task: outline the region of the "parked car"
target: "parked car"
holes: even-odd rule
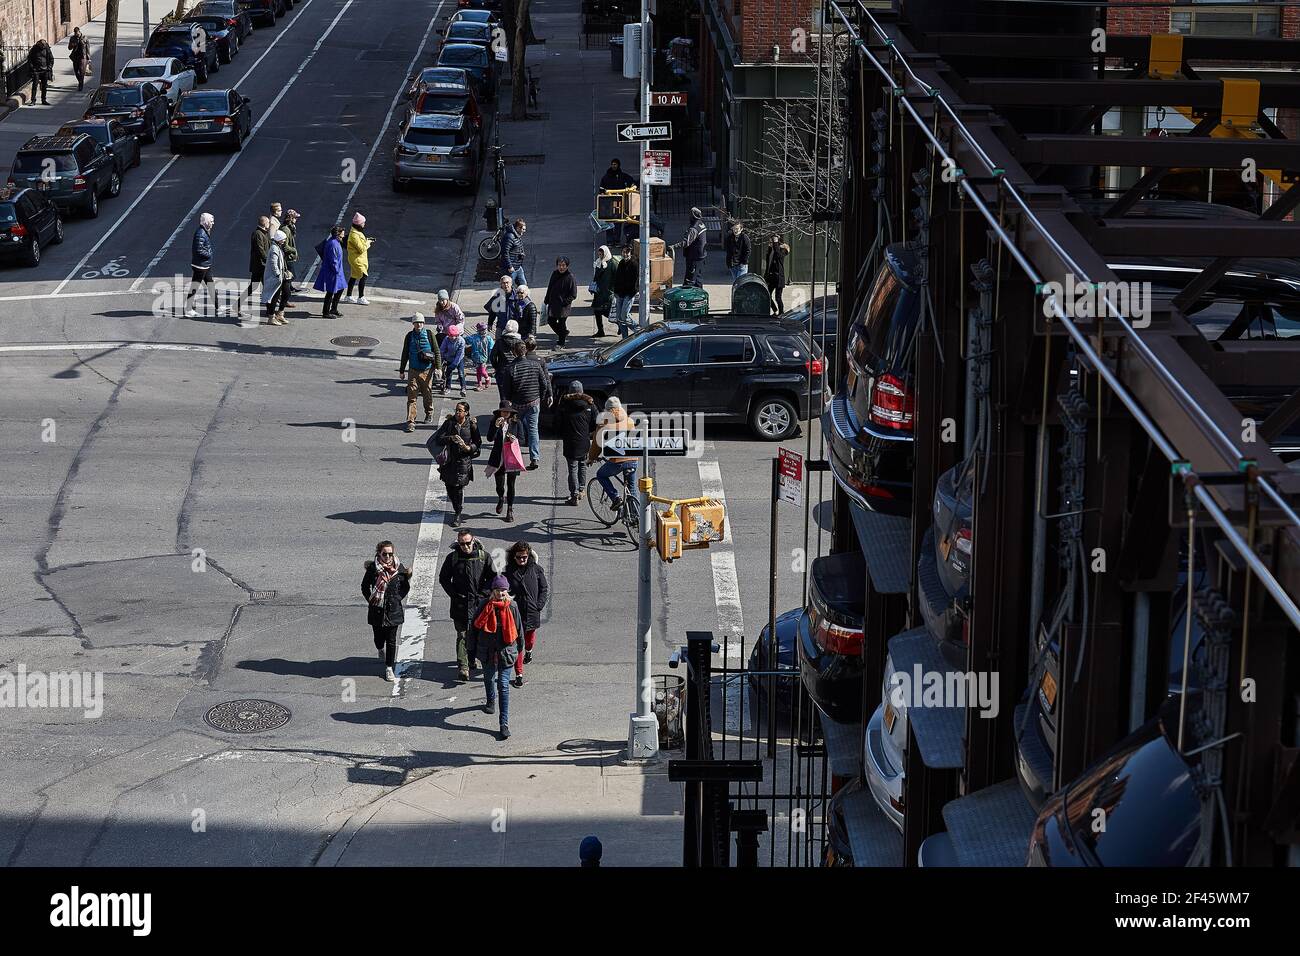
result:
[[[749,656],[747,680],[755,713],[766,707],[770,688],[773,681],[777,683],[776,708],[778,718],[790,717],[799,678],[797,658],[797,646],[800,628],[805,626],[806,611],[802,608],[795,608],[778,615],[776,619],[777,653],[776,666],[769,666],[769,626],[765,624]],[[757,672],[789,671],[789,676],[754,676]]]
[[[455,115],[464,115],[472,125],[482,132],[482,116],[474,93],[467,87],[454,87],[435,84],[427,87],[413,98],[407,112],[407,119],[414,115],[442,114]]]
[[[827,803],[826,818],[826,841],[821,862],[822,867],[852,867],[856,865],[854,860],[846,816],[846,803],[862,792],[863,784],[860,779],[855,778],[838,790]]]
[[[479,10],[488,11],[500,15],[502,11],[502,4],[503,0],[457,0],[457,6],[459,10]]]
[[[1178,698],[1170,698],[1155,717],[1046,802],[1038,816],[1030,837],[1027,865],[1041,867],[1147,867],[1170,868],[1187,866],[1201,835],[1201,803],[1191,771],[1199,758],[1181,755],[1177,746]],[[1098,809],[1104,812],[1105,827],[1095,827]]]
[[[219,64],[229,64],[238,53],[240,41],[238,24],[220,15],[191,11],[181,22],[196,23],[205,30],[208,43],[216,46]]]
[[[822,407],[822,356],[801,327],[762,317],[709,316],[705,322],[661,322],[608,347],[562,353],[547,361],[555,392],[561,395],[568,382],[577,379],[599,403],[614,394],[635,410],[700,414],[714,421],[746,422],[756,437],[769,441],[782,441],[797,433],[800,421],[809,419],[809,380],[812,376],[811,408]]]
[[[251,100],[232,89],[195,91],[185,94],[181,99],[171,121],[169,130],[170,150],[178,154],[183,148],[198,145],[225,145],[236,151],[241,150],[244,140],[251,134],[252,126]]]
[[[210,75],[217,72],[220,67],[216,45],[208,41],[207,33],[198,23],[174,22],[158,26],[151,35],[145,50],[145,57],[172,57],[194,70],[198,84],[206,83]]]
[[[840,723],[860,722],[862,714],[862,691],[866,568],[862,552],[855,550],[815,558],[811,564],[807,612],[798,627],[800,671],[803,685],[814,702],[830,719]]]
[[[118,82],[136,85],[141,85],[147,82],[156,86],[167,98],[169,111],[181,94],[194,88],[196,84],[196,76],[194,70],[172,57],[160,57],[158,58],[136,58],[128,61],[119,75]]]
[[[488,50],[497,63],[504,63],[509,59],[502,30],[490,23],[463,21],[456,21],[449,24],[444,35],[443,43],[470,43],[482,46]]]
[[[7,260],[19,259],[27,265],[35,267],[40,263],[43,246],[61,243],[64,237],[63,221],[57,208],[43,190],[29,187],[6,187],[0,190],[0,259]]]
[[[93,94],[84,115],[85,119],[117,120],[129,131],[137,135],[144,141],[150,143],[155,142],[159,131],[166,128],[170,109],[166,94],[152,81],[138,83],[109,83],[98,87]]]
[[[239,0],[239,5],[250,17],[254,24],[265,26],[274,26],[277,19],[285,15],[288,9],[283,0]]]
[[[444,43],[439,53],[436,65],[464,69],[468,75],[476,93],[481,101],[495,101],[499,76],[497,62],[488,48],[474,43]]]
[[[937,481],[933,507],[934,525],[925,533],[917,565],[918,597],[922,617],[930,631],[939,642],[941,653],[955,669],[966,670],[968,657],[969,585],[973,548],[974,467],[972,459],[968,459],[942,473]]]
[[[394,154],[392,184],[394,191],[401,191],[412,183],[451,182],[464,188],[475,188],[482,173],[484,156],[481,127],[462,114],[432,114],[410,116],[399,128]]]
[[[40,188],[60,208],[77,210],[90,219],[99,215],[99,201],[102,196],[116,197],[120,192],[122,181],[112,155],[90,136],[79,134],[74,136],[39,136],[29,139],[17,152],[9,180],[11,186]]]
[[[472,81],[464,69],[453,67],[435,67],[426,68],[410,78],[411,84],[407,91],[407,98],[413,100],[426,89],[459,90],[472,91]]]
[[[838,295],[832,294],[824,296],[818,296],[806,303],[782,313],[781,318],[786,321],[802,323],[812,338],[820,345],[824,345],[823,349],[826,359],[826,380],[833,385],[836,380],[836,374],[839,363],[835,346],[838,324]]]
[[[921,300],[916,283],[918,260],[907,244],[897,243],[886,247],[882,266],[853,321],[848,340],[844,381],[821,419],[830,452],[829,458],[833,477],[846,494],[864,508],[892,515],[910,516],[912,495],[914,400],[914,345],[921,314]]]
[[[117,119],[93,118],[66,124],[59,129],[56,134],[62,136],[89,135],[99,143],[113,156],[119,175],[124,178],[127,169],[138,166],[141,161],[140,140]]]
[[[207,16],[219,16],[225,19],[227,23],[235,28],[238,39],[241,45],[255,32],[252,19],[244,3],[239,0],[204,0],[191,9],[191,13]]]
[[[891,695],[893,676],[895,671],[892,656],[887,656],[882,684],[881,702],[868,721],[864,752],[864,763],[868,785],[875,801],[887,818],[901,830],[904,822],[904,770],[908,731],[905,695]]]
[[[450,18],[449,23],[464,22],[499,24],[502,20],[499,10],[460,8]]]

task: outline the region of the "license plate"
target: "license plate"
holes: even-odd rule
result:
[[[422,157],[422,162],[430,164],[436,164],[441,162],[442,157],[437,154],[427,154]]]
[[[1057,684],[1055,679],[1051,673],[1045,673],[1040,685],[1040,690],[1046,702],[1049,711],[1053,709],[1057,693]]]
[[[897,714],[889,703],[885,703],[883,720],[887,735],[891,734],[897,718]]]
[[[210,128],[211,124],[210,122],[195,122],[190,124],[194,129],[199,130],[206,130]]]

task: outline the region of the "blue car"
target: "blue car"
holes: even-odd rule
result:
[[[145,52],[145,57],[172,57],[194,70],[198,83],[205,83],[210,74],[217,72],[220,67],[217,43],[211,41],[204,27],[198,23],[183,22],[159,26],[151,36]]]
[[[467,73],[480,101],[495,101],[498,77],[496,61],[490,49],[480,45],[469,43],[447,43],[441,49],[436,65],[440,67],[454,67],[462,69]]]

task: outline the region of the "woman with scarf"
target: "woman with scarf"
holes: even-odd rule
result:
[[[494,477],[498,496],[495,513],[501,514],[504,506],[506,512],[504,520],[512,523],[514,519],[513,508],[517,476],[524,468],[520,447],[524,437],[518,414],[509,400],[503,400],[494,415],[488,430],[492,445],[488,461],[487,473]]]
[[[393,542],[385,540],[377,544],[375,560],[363,562],[365,571],[361,586],[362,593],[368,604],[368,622],[372,627],[375,647],[385,667],[385,681],[395,681],[394,668],[397,635],[405,619],[403,602],[410,590],[411,570],[396,561]]]
[[[439,464],[439,474],[445,486],[448,499],[454,510],[451,527],[459,527],[463,522],[464,488],[474,480],[473,461],[480,452],[482,442],[476,421],[470,414],[470,408],[467,402],[461,401],[456,404],[454,413],[448,414],[444,422],[430,438],[427,446]]]
[[[592,293],[592,308],[595,320],[595,328],[594,337],[605,337],[604,321],[610,316],[613,305],[613,280],[618,261],[611,253],[608,246],[603,245],[598,248],[593,269],[593,278],[588,290]]]
[[[509,739],[509,701],[510,679],[519,653],[518,649],[521,636],[524,632],[522,619],[519,609],[509,593],[509,583],[503,575],[498,574],[491,580],[491,593],[479,606],[472,619],[472,635],[483,671],[486,697],[485,714],[495,714],[498,694],[500,698],[500,739]]]

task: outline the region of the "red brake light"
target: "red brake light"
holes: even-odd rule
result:
[[[227,25],[230,27],[235,27],[238,25],[238,21],[235,19],[227,19]]]
[[[891,374],[885,374],[878,377],[874,384],[871,396],[870,418],[873,424],[897,430],[910,430],[913,424],[914,410],[914,399],[911,391],[902,380]]]
[[[863,631],[827,622],[821,615],[813,614],[813,638],[818,645],[828,652],[843,656],[861,656],[863,648]]]
[[[868,496],[886,499],[893,499],[895,496],[887,489],[881,486],[870,484],[862,480],[850,472],[845,475],[848,482],[852,487]]]
[[[86,187],[86,180],[82,177],[79,176],[74,178],[73,183],[73,191],[84,190]]]
[[[162,80],[158,80],[160,81],[155,81],[157,86],[159,86],[164,93],[169,90],[172,85],[172,81]]]
[[[234,122],[232,118],[227,116],[222,116],[217,119],[218,125],[227,126],[231,126]]]
[[[953,537],[953,545],[962,555],[971,556],[973,549],[973,541],[971,530],[966,528],[962,528],[957,530]]]
[[[9,232],[15,237],[21,238],[27,234],[27,231],[25,226],[21,224],[16,224],[10,227]]]
[[[171,120],[170,125],[173,128],[177,128],[185,125],[187,121],[185,116],[181,115],[177,115]]]
[[[817,358],[805,362],[805,367],[810,375],[822,375],[824,368],[823,359]]]

